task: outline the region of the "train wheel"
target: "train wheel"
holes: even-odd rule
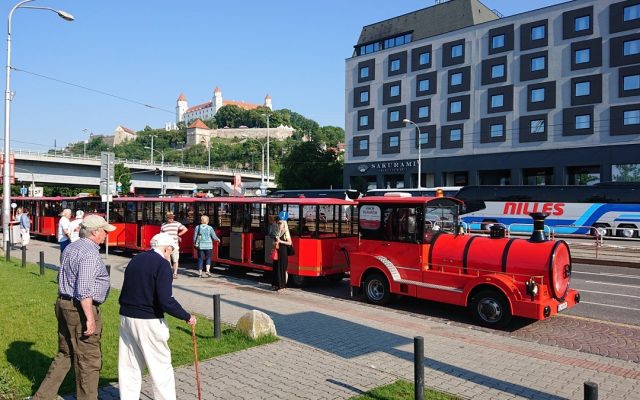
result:
[[[363,283],[363,291],[367,300],[371,303],[379,305],[387,304],[390,300],[391,296],[389,284],[386,278],[383,274],[377,272],[369,275]]]
[[[328,275],[327,278],[329,282],[333,284],[337,284],[339,283],[344,279],[345,275],[344,273],[337,273],[339,274]]]
[[[309,281],[309,277],[297,275],[290,274],[288,275],[288,279],[287,281],[289,285],[296,287],[304,287],[308,285]]]
[[[503,328],[508,325],[511,319],[512,315],[508,302],[504,295],[500,292],[492,289],[483,290],[474,295],[470,300],[469,305],[470,310],[475,320],[481,325],[492,328]]]

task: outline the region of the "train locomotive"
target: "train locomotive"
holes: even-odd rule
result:
[[[568,245],[563,241],[546,240],[544,233],[544,213],[533,214],[534,232],[530,238],[505,238],[504,228],[495,225],[490,237],[464,234],[458,218],[459,201],[451,198],[404,197],[398,194],[397,197],[382,196],[359,199],[359,223],[360,239],[358,248],[349,254],[352,294],[362,296],[371,303],[384,304],[390,301],[393,295],[402,295],[467,307],[479,325],[498,328],[506,326],[513,316],[542,320],[574,306],[580,301],[580,293],[570,288],[571,272],[571,257]]]

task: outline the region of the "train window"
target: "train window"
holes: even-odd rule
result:
[[[122,203],[114,203],[114,205],[112,209],[112,211],[109,217],[112,222],[120,223],[125,222],[125,208],[124,208]]]
[[[218,224],[217,224],[219,228],[231,228],[230,203],[219,203],[217,208],[218,220]]]
[[[300,227],[300,205],[289,204],[285,207],[288,214],[287,225],[289,229],[290,235],[293,237],[300,236],[301,232]]]
[[[130,223],[134,223],[136,222],[137,210],[136,203],[134,202],[128,202],[126,203],[125,216],[125,222]]]
[[[317,207],[308,205],[303,207],[302,211],[301,230],[301,236],[317,236],[318,232],[318,228],[317,226],[318,222],[317,213]]]

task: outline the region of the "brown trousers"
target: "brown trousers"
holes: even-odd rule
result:
[[[58,352],[49,368],[46,376],[33,398],[35,400],[49,400],[56,399],[61,384],[73,364],[76,378],[76,395],[78,400],[96,400],[98,396],[98,388],[99,374],[102,366],[100,342],[102,330],[102,321],[99,307],[92,306],[95,317],[96,327],[95,333],[88,337],[83,335],[86,325],[86,319],[79,302],[58,298],[55,307],[55,311],[58,322]]]

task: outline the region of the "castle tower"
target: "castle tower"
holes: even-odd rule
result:
[[[213,115],[215,115],[219,109],[223,106],[223,102],[222,95],[220,88],[216,86],[212,100]]]
[[[271,110],[273,110],[271,98],[269,94],[267,94],[265,98],[264,106],[270,109]]]
[[[186,97],[181,92],[177,100],[176,113],[176,124],[180,122],[184,121],[184,115],[186,112],[188,108]]]

